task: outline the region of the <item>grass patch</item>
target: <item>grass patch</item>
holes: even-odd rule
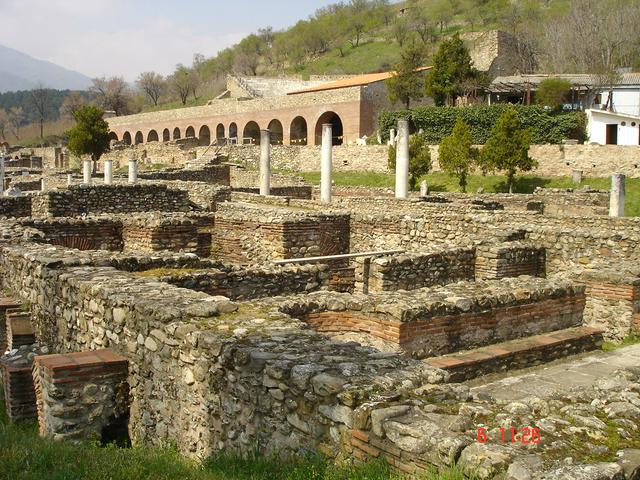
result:
[[[605,351],[612,351],[624,347],[640,343],[640,335],[631,335],[623,339],[621,343],[609,342],[604,342],[601,348]]]
[[[514,184],[514,193],[532,193],[536,187],[553,188],[580,188],[588,184],[592,189],[609,190],[611,183],[610,178],[601,178],[593,177],[583,178],[583,182],[579,185],[575,185],[569,177],[554,177],[518,176]],[[394,188],[394,174],[367,172],[333,172],[332,177],[336,186],[360,186]],[[471,175],[468,180],[468,192],[473,193],[482,187],[486,193],[508,193],[508,185],[505,177],[493,175]],[[625,214],[629,216],[640,216],[640,178],[627,178],[626,183]],[[441,172],[434,172],[421,178],[428,182],[430,191],[435,192],[459,192],[457,179]],[[320,179],[320,172],[302,172],[298,174],[311,184],[319,185]]]

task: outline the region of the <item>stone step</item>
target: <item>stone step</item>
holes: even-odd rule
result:
[[[590,327],[576,327],[491,345],[471,350],[457,352],[453,354],[429,358],[424,361],[430,365],[448,371],[451,376],[451,381],[459,382],[468,380],[488,374],[530,367],[580,353],[599,349],[602,345],[604,330]]]

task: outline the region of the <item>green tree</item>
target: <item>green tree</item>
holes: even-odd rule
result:
[[[417,185],[420,178],[431,170],[432,164],[429,146],[422,135],[414,135],[410,137],[409,146],[409,154],[410,158],[409,165],[409,186],[411,190],[416,190]],[[396,150],[395,145],[390,145],[389,149],[388,166],[390,170],[395,170],[396,162]]]
[[[528,129],[523,129],[516,110],[511,107],[506,109],[495,124],[487,141],[479,156],[479,164],[484,172],[493,171],[503,171],[507,176],[509,187],[509,193],[513,193],[513,182],[517,171],[530,171],[537,165],[536,161],[529,156],[529,148],[531,143],[532,131]]]
[[[416,70],[423,65],[424,57],[424,52],[423,47],[413,42],[402,51],[400,63],[396,66],[396,70],[391,78],[386,81],[389,100],[393,103],[401,101],[409,110],[411,99],[419,99],[424,97],[424,81],[421,73]]]
[[[109,127],[108,123],[103,118],[104,110],[91,104],[78,109],[75,113],[76,125],[66,132],[68,139],[68,148],[71,153],[79,157],[86,155],[90,155],[93,162],[93,171],[97,171],[97,162],[103,153],[107,152],[110,148]]]
[[[572,85],[570,81],[559,78],[549,78],[542,80],[536,93],[536,103],[555,109],[560,109],[567,98],[570,92]]]
[[[473,146],[473,141],[470,127],[460,118],[458,118],[451,134],[443,139],[439,147],[439,162],[440,166],[447,174],[455,176],[458,180],[462,192],[466,192],[467,181],[468,175],[474,164],[478,156],[478,149]]]
[[[473,68],[469,52],[457,33],[449,40],[442,42],[434,58],[433,64],[433,68],[427,78],[426,85],[427,94],[433,97],[436,105],[442,106],[448,103],[454,106],[456,97],[462,93],[461,85],[467,80],[478,77],[477,69]]]

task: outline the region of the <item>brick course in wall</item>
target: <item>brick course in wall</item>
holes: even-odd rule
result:
[[[496,246],[484,245],[476,247],[475,268],[475,279],[496,279],[508,277],[515,277],[520,275],[545,276],[545,268],[546,262],[545,249],[517,242]]]

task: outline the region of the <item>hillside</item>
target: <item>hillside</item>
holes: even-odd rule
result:
[[[36,59],[19,51],[0,45],[0,93],[11,91],[28,90],[41,83],[47,88],[63,90],[85,90],[91,85],[91,79],[83,74],[67,69],[50,62]]]

